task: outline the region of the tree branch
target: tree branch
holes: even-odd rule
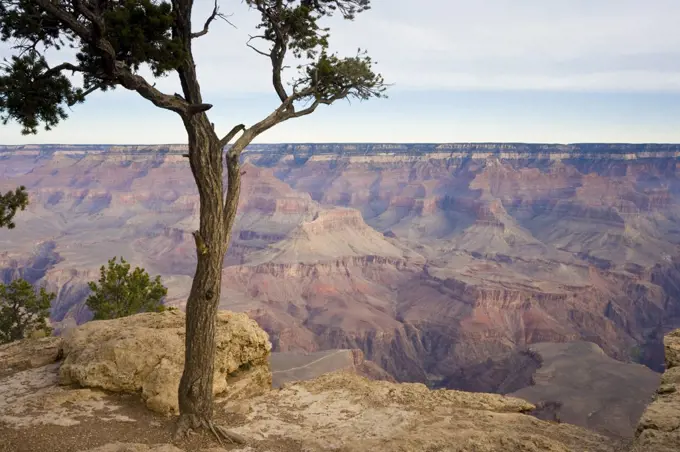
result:
[[[218,0],[215,0],[214,4],[214,8],[211,14],[206,21],[202,30],[198,32],[191,33],[191,38],[197,38],[205,35],[209,32],[209,28],[211,24],[214,20],[218,18],[223,20],[229,24],[236,28],[234,24],[230,22],[227,18],[227,16],[219,12]]]
[[[348,97],[351,90],[347,89],[332,97],[326,99],[320,98],[315,99],[312,105],[302,110],[297,111],[292,114],[292,117],[296,118],[311,114],[315,111],[318,106],[322,104],[326,105],[330,105],[334,102]]]
[[[75,9],[80,13],[87,19],[97,26],[101,33],[104,28],[104,23],[98,15],[86,5],[84,3],[82,0],[73,0],[73,4]]]
[[[272,70],[272,81],[276,92],[282,102],[284,102],[289,97],[283,85],[282,79],[283,65],[287,47],[285,40],[280,42],[277,37],[277,41],[273,47],[271,52]]]
[[[19,186],[14,192],[10,191],[5,194],[0,194],[0,228],[7,227],[8,229],[12,229],[16,226],[12,221],[18,209],[22,211],[28,206],[29,200],[24,186]]]
[[[227,145],[240,131],[242,131],[246,130],[246,128],[244,124],[240,124],[234,127],[233,127],[231,131],[224,137],[220,140],[220,144],[222,148],[223,147]]]
[[[192,51],[191,15],[193,4],[193,0],[172,0],[173,10],[176,11],[174,24],[172,30],[173,38],[181,42],[184,49],[185,55],[180,65],[176,68],[181,84],[184,97],[188,103],[202,104],[202,98],[201,89],[199,83]]]
[[[182,115],[189,113],[189,103],[163,93],[152,86],[147,80],[131,71],[123,62],[117,61],[115,51],[110,42],[100,37],[95,37],[91,30],[87,28],[73,15],[51,0],[34,0],[36,4],[61,22],[83,40],[95,46],[102,52],[102,56],[110,63],[111,73],[107,75],[117,81],[127,89],[135,91],[158,107],[174,111]],[[81,0],[74,0],[73,5],[75,10],[91,20],[96,26],[102,28],[103,24],[96,15],[83,4]],[[63,66],[62,69],[71,69],[76,66]]]
[[[249,43],[254,39],[265,39],[265,37],[260,35],[256,35],[258,36],[250,36],[249,39],[246,44],[247,46],[259,54],[268,58],[270,58],[271,55],[265,52],[258,49]]]
[[[249,128],[245,129],[243,133],[231,148],[230,152],[240,153],[257,136],[276,125],[289,119],[295,117],[296,113],[294,107],[294,102],[314,93],[314,88],[308,87],[300,91],[295,92],[287,97],[275,110],[266,117]]]
[[[46,71],[42,75],[43,77],[47,77],[60,72],[63,70],[69,70],[73,72],[82,72],[84,69],[69,62],[65,62],[53,67]]]
[[[42,8],[54,17],[61,21],[67,28],[71,30],[86,42],[92,42],[92,33],[74,16],[58,6],[50,0],[34,0],[36,4]],[[77,8],[77,2],[75,2],[73,6]]]
[[[155,88],[150,84],[141,76],[132,73],[123,62],[115,61],[115,77],[120,83],[124,87],[129,90],[135,91],[158,107],[173,111],[181,115],[185,115],[189,113],[190,104],[183,100],[173,96],[163,93]]]
[[[81,98],[84,98],[90,94],[100,89],[104,86],[106,86],[103,84],[98,84],[82,92],[80,95]],[[69,107],[73,106],[77,102],[69,102]]]
[[[288,46],[288,36],[281,28],[277,19],[272,13],[270,9],[262,7],[260,10],[269,20],[275,35],[274,44],[270,53],[270,57],[272,64],[272,81],[276,92],[282,103],[289,97],[282,83],[282,68]],[[282,5],[280,1],[277,5],[280,9]]]
[[[240,196],[241,178],[240,165],[239,161],[241,150],[235,151],[230,150],[225,157],[227,169],[227,188],[223,208],[223,223],[225,230],[225,237],[229,240],[236,215]]]

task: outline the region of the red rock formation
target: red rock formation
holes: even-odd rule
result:
[[[284,157],[267,169],[246,163],[239,214],[230,251],[225,261],[222,307],[253,312],[280,350],[359,349],[400,380],[432,381],[525,344],[583,339],[597,343],[609,356],[629,360],[632,351],[652,367],[661,364],[661,330],[680,322],[680,293],[678,203],[680,189],[674,157],[640,160],[538,157],[506,145],[495,158],[489,146],[482,145],[474,151],[488,156],[471,158],[457,148],[443,148],[431,155],[367,155],[337,158],[313,155],[306,161]],[[121,255],[154,274],[161,274],[170,288],[169,300],[181,307],[195,266],[192,232],[197,226],[197,195],[186,159],[173,155],[157,156],[116,154],[114,158],[99,155],[15,156],[0,168],[0,192],[24,183],[31,190],[32,204],[21,216],[21,241],[7,231],[0,231],[0,244],[17,256],[31,255],[33,242],[52,240],[61,262],[38,277],[60,292],[56,307],[59,318],[87,319],[82,306],[85,281],[96,278],[96,269],[114,255]],[[7,265],[6,275],[18,272]]]

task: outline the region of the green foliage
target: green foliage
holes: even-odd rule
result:
[[[4,41],[15,40],[21,43],[20,47],[24,49],[35,48],[37,42],[47,47],[54,47],[58,49],[64,45],[64,39],[73,35],[65,33],[58,19],[47,13],[33,0],[2,0],[0,4],[0,39]]]
[[[285,36],[288,46],[297,58],[305,55],[309,58],[314,58],[320,50],[328,47],[329,29],[319,27],[319,20],[323,17],[329,17],[339,11],[346,20],[353,20],[357,14],[370,9],[370,0],[288,0],[284,1],[276,0],[246,0],[247,4],[260,12],[262,19],[257,28],[263,31],[263,38],[274,43],[280,37]]]
[[[329,52],[330,29],[321,27],[319,23],[324,18],[339,12],[345,20],[353,20],[357,14],[370,9],[370,0],[289,0],[282,2],[278,0],[245,0],[249,5],[260,12],[262,19],[257,28],[262,30],[262,35],[255,37],[272,43],[268,53],[257,49],[259,53],[269,54],[272,58],[275,72],[282,69],[282,63],[286,50],[290,50],[295,58],[303,61],[298,65],[299,75],[291,84],[297,101],[313,100],[328,104],[340,99],[353,98],[364,100],[374,97],[385,97],[386,86],[381,75],[374,72],[372,59],[359,49],[357,56],[342,58]]]
[[[103,14],[102,21],[104,25],[106,39],[115,50],[116,60],[123,62],[136,72],[142,64],[148,64],[154,76],[159,77],[174,69],[181,63],[184,53],[181,41],[172,37],[172,27],[174,20],[172,5],[168,2],[155,2],[151,0],[121,0],[110,4]],[[94,46],[84,45],[77,56],[78,61],[88,74],[98,74],[106,64],[98,54]],[[91,84],[107,81],[105,76],[95,77]]]
[[[136,74],[142,65],[148,65],[155,76],[159,77],[178,67],[186,54],[185,47],[179,38],[172,35],[175,14],[171,2],[151,0],[123,0],[99,2],[103,9],[98,13],[84,1],[77,6],[66,0],[52,0],[51,3],[82,28],[68,25],[34,0],[0,0],[0,41],[13,42],[18,54],[0,64],[0,118],[5,125],[11,118],[22,126],[22,134],[36,134],[41,123],[49,130],[67,117],[66,108],[83,101],[86,95],[97,90],[106,90],[121,84],[116,72],[117,63],[125,64],[126,69]],[[50,49],[59,49],[66,46],[77,50],[76,62],[50,67],[43,54]],[[62,71],[79,72],[83,77],[83,87],[75,87]],[[102,46],[112,49],[113,58],[101,50]]]
[[[0,343],[6,343],[26,338],[34,331],[41,330],[50,333],[47,321],[52,300],[57,296],[53,293],[48,292],[42,287],[37,294],[33,286],[24,279],[16,279],[8,285],[0,284]]]
[[[15,226],[13,219],[18,209],[24,211],[28,203],[28,196],[23,185],[21,186],[13,192],[11,191],[4,194],[0,194],[0,228],[5,227],[12,230]]]
[[[84,101],[82,89],[74,88],[69,78],[59,72],[50,72],[49,67],[44,57],[33,51],[19,57],[15,56],[11,58],[11,62],[5,62],[0,68],[0,112],[4,112],[0,117],[4,125],[11,119],[17,119],[22,126],[22,135],[36,134],[39,124],[44,124],[45,130],[49,130],[59,122],[67,117],[64,106]]]
[[[101,320],[119,318],[143,312],[163,312],[165,308],[162,303],[163,299],[167,294],[167,289],[161,283],[160,276],[156,276],[152,281],[144,269],[137,267],[130,274],[130,265],[121,256],[120,263],[116,263],[116,257],[108,261],[108,267],[102,266],[100,270],[100,278],[98,282],[89,282],[88,286],[93,292],[85,302],[94,315],[94,320]]]
[[[0,66],[0,118],[5,123],[12,119],[21,124],[23,134],[35,134],[42,124],[48,130],[67,118],[67,108],[83,101],[90,92],[112,89],[119,86],[134,90],[157,106],[186,115],[194,115],[190,106],[200,91],[191,50],[191,40],[205,35],[214,19],[226,17],[219,12],[217,2],[201,33],[192,31],[191,10],[193,2],[189,0],[114,0],[100,1],[44,0],[0,0],[0,39],[4,42],[12,42],[17,53]],[[271,59],[274,87],[287,114],[276,116],[281,121],[311,113],[320,104],[330,104],[340,99],[384,97],[385,85],[383,78],[373,70],[373,61],[361,51],[354,57],[342,58],[329,51],[330,30],[321,25],[322,19],[339,14],[348,21],[370,8],[370,0],[245,0],[249,6],[260,13],[261,20],[257,27],[261,34],[252,38],[265,41],[270,47],[265,50],[250,46]],[[163,94],[138,74],[143,66],[149,67],[155,78],[176,70],[182,83],[183,96]],[[50,67],[45,58],[45,52],[66,46],[76,51],[75,60]],[[299,74],[291,80],[292,93],[287,92],[282,81],[287,54],[297,59]],[[313,101],[312,106],[296,114],[293,104]],[[82,86],[76,87],[66,74],[82,74]]]
[[[358,56],[340,59],[336,56],[322,53],[318,61],[304,68],[305,76],[300,78],[297,83],[302,82],[313,88],[313,93],[309,96],[318,99],[336,99],[352,97],[362,100],[366,100],[372,97],[384,97],[386,88],[382,76],[373,72],[372,65],[372,59],[359,49]]]

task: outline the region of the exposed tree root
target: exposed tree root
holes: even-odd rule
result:
[[[241,445],[245,445],[247,442],[243,436],[230,431],[224,427],[216,424],[209,420],[199,418],[195,415],[181,415],[178,420],[173,439],[176,442],[186,438],[190,434],[200,429],[208,429],[216,438],[222,447],[225,441],[232,444]]]

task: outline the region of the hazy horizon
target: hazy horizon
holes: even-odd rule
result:
[[[487,145],[498,145],[502,144],[523,145],[566,146],[591,145],[643,145],[666,146],[680,146],[680,141],[676,142],[571,142],[540,142],[518,141],[351,141],[301,141],[295,142],[291,141],[271,142],[255,142],[248,146],[305,145],[315,145],[319,144],[328,145],[373,145],[377,144],[384,145],[448,145],[452,144]],[[80,143],[67,142],[41,143],[32,142],[12,144],[0,142],[0,147],[29,146],[150,146],[187,146],[187,143],[175,142],[139,142],[117,143],[98,142]]]

